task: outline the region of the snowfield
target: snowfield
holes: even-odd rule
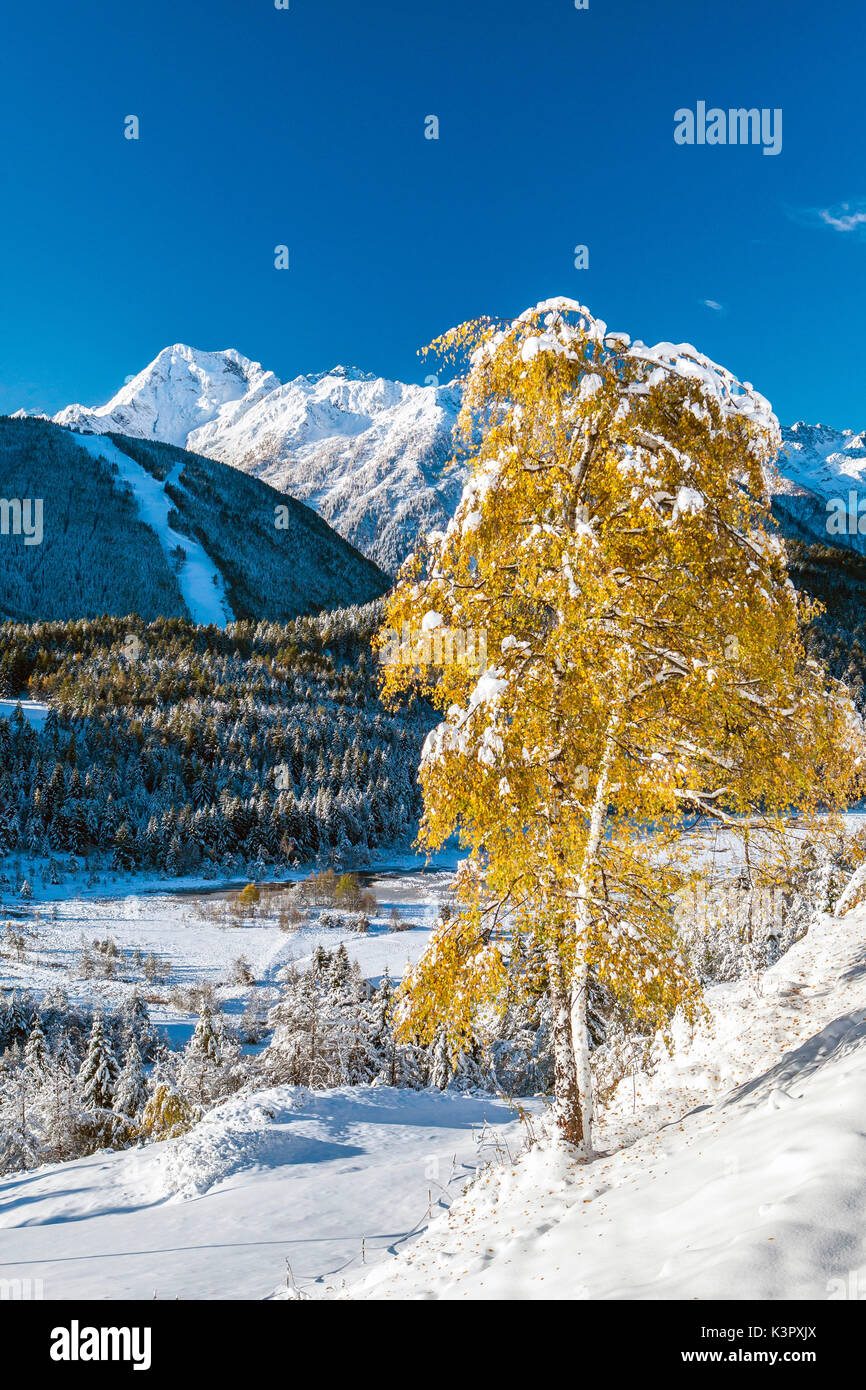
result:
[[[495,1097],[362,1086],[318,1093],[285,1086],[229,1099],[183,1138],[15,1175],[0,1184],[0,1278],[42,1278],[47,1298],[239,1298],[296,1297],[527,1299],[828,1299],[866,1291],[866,906],[842,918],[825,917],[765,974],[708,990],[709,1021],[680,1041],[673,1058],[660,1050],[653,1075],[624,1079],[602,1118],[596,1159],[578,1163],[544,1140],[526,1152],[529,1133],[541,1134],[542,1101],[524,1104],[525,1120]],[[265,962],[267,927],[220,933],[245,944],[260,934]],[[373,939],[354,943],[371,951],[364,973],[382,968]]]
[[[826,917],[758,980],[714,987],[707,993],[712,1018],[673,1058],[661,1057],[654,1076],[621,1083],[612,1107],[602,1119],[598,1158],[588,1163],[570,1161],[558,1148],[540,1144],[513,1164],[492,1166],[408,1252],[380,1264],[350,1289],[354,1298],[581,1299],[829,1299],[866,1291],[866,909],[839,920]]]
[[[236,890],[209,893],[129,893],[120,897],[77,897],[33,904],[29,915],[15,920],[27,933],[24,958],[0,951],[0,987],[40,994],[62,983],[72,1001],[93,1005],[102,1002],[119,1006],[137,989],[147,997],[151,1019],[168,1037],[172,1046],[183,1046],[192,1031],[196,1016],[173,1006],[169,996],[174,988],[206,983],[215,987],[221,1006],[228,1015],[240,1015],[251,994],[250,988],[229,982],[235,960],[245,956],[258,986],[275,986],[279,971],[293,963],[300,969],[308,968],[317,945],[332,951],[343,942],[366,978],[377,981],[387,968],[396,981],[424,951],[452,874],[443,872],[374,876],[370,884],[378,899],[378,913],[365,936],[335,928],[319,928],[315,921],[288,932],[278,926],[279,895],[264,894],[257,916],[241,926],[208,920],[207,909],[237,896]],[[84,979],[80,966],[86,943],[112,937],[121,952],[114,979]],[[136,949],[143,956],[153,953],[169,974],[164,983],[150,988],[131,962]],[[409,929],[390,931],[386,918],[396,907]],[[10,909],[0,905],[0,925]]]
[[[109,1153],[18,1175],[0,1184],[0,1278],[42,1279],[46,1299],[260,1299],[288,1293],[287,1279],[299,1290],[340,1282],[351,1270],[400,1247],[451,1196],[497,1144],[519,1148],[521,1125],[504,1103],[491,1098],[371,1087],[347,1088],[317,1094],[281,1086],[248,1098],[234,1098],[207,1117],[190,1135],[137,1150]]]

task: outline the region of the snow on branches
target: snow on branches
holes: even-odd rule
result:
[[[432,611],[447,625],[484,634],[491,669],[470,660],[385,668],[386,695],[420,686],[445,716],[425,744],[421,773],[425,802],[422,841],[434,849],[459,829],[483,878],[484,892],[449,929],[457,935],[445,970],[415,974],[419,1007],[447,1015],[450,1004],[471,994],[483,1008],[497,987],[497,972],[478,973],[472,955],[488,948],[487,923],[543,944],[558,1053],[557,1103],[561,1132],[575,1142],[589,1143],[591,1111],[586,1014],[591,979],[600,980],[643,1025],[664,1028],[677,1008],[697,1009],[697,987],[678,949],[669,901],[683,880],[682,866],[658,853],[675,842],[684,813],[696,813],[730,824],[776,824],[794,806],[807,814],[850,793],[865,740],[845,690],[805,655],[802,630],[813,609],[794,592],[770,511],[771,467],[779,446],[778,424],[765,397],[689,345],[646,345],[614,332],[574,300],[547,300],[511,322],[466,324],[432,345],[439,352],[469,354],[460,430],[471,460],[464,496],[448,529],[431,535],[406,564],[388,608],[388,628],[417,625]]]

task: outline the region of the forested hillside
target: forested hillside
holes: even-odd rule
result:
[[[866,707],[866,570],[866,559],[851,550],[815,544],[810,545],[788,539],[789,576],[799,590],[822,605],[822,610],[813,621],[807,634],[812,654],[825,661],[834,675],[846,681],[860,709]]]
[[[312,508],[227,465],[171,445],[119,436],[110,436],[114,444],[163,482],[175,509],[179,528],[197,536],[223,575],[235,616],[284,619],[326,608],[367,601],[385,594],[389,582],[376,565],[343,539]]]
[[[26,546],[24,536],[0,536],[0,618],[57,620],[72,617],[92,618],[103,612],[138,612],[146,619],[185,613],[177,578],[165,558],[157,536],[140,520],[132,494],[118,486],[116,474],[108,463],[85,454],[68,431],[39,420],[1,418],[0,423],[0,496],[9,499],[43,499],[43,543]]]
[[[0,617],[22,621],[57,620],[137,613],[145,619],[193,617],[189,571],[194,557],[224,590],[233,617],[284,620],[338,606],[369,602],[387,591],[387,577],[305,505],[227,466],[168,446],[113,437],[101,441],[83,438],[45,420],[0,417],[0,498],[41,502],[42,534],[37,542],[11,532],[0,536]],[[212,597],[214,588],[205,573],[206,586]]]
[[[389,713],[380,705],[369,640],[380,617],[377,604],[286,624],[242,622],[217,632],[174,619],[148,624],[136,618],[0,626],[0,693],[11,698],[23,693],[51,704],[43,729],[34,729],[17,710],[0,722],[0,855],[53,856],[55,873],[65,872],[68,855],[80,856],[124,870],[163,870],[171,875],[236,870],[263,872],[267,867],[321,857],[345,860],[378,845],[405,843],[413,836],[420,807],[415,772],[431,717],[420,702]]]

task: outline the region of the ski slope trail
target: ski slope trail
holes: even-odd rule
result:
[[[179,486],[180,465],[162,483],[103,435],[75,435],[76,442],[94,457],[101,457],[117,466],[122,481],[128,484],[134,495],[141,519],[157,536],[168,560],[177,574],[180,591],[194,623],[224,628],[234,617],[226,593],[226,586],[222,575],[197,538],[177,532],[170,524],[169,518],[173,505],[167,490],[169,485]],[[178,569],[174,557],[180,547],[186,554]]]

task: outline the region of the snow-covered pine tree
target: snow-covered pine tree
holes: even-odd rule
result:
[[[93,1022],[88,1041],[87,1050],[78,1074],[78,1087],[86,1108],[94,1113],[107,1112],[112,1109],[119,1068],[112,1048],[106,1036],[102,1018],[96,1017]]]
[[[147,1099],[147,1089],[141,1053],[133,1036],[127,1049],[123,1066],[119,1074],[114,1094],[113,1108],[117,1114],[129,1120],[133,1126],[138,1120]]]

